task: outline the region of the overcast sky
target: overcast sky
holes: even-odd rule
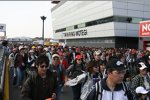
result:
[[[42,21],[40,17],[40,16],[44,16],[43,15],[47,17],[45,21],[45,37],[50,38],[48,37],[52,37],[52,25],[51,20],[52,22],[51,15],[51,10],[50,10],[54,5],[51,4],[51,1],[0,1],[0,23],[6,24],[6,30],[7,36],[8,38],[13,37],[20,37],[24,36],[27,37],[41,37],[42,35]],[[2,32],[1,34],[0,32],[0,36],[3,36]]]

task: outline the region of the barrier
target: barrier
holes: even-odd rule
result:
[[[0,100],[3,100],[3,91],[4,87],[3,89],[4,84],[4,80],[5,66],[3,64],[4,59],[3,54],[3,49],[1,44],[0,46]]]
[[[3,61],[3,58],[0,62],[0,100],[3,100],[4,98],[3,99],[4,95],[4,86],[5,72],[6,68],[5,63],[3,65],[3,62],[5,62],[5,58]]]
[[[8,71],[9,73],[8,62],[8,53],[6,56],[5,52],[6,53],[6,51],[4,51],[3,47],[0,45],[0,100],[9,100],[9,75]]]
[[[5,62],[5,66],[4,79],[4,87],[3,100],[9,100],[9,72],[8,61],[8,57],[6,57]]]

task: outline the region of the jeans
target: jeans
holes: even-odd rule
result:
[[[82,84],[78,84],[74,86],[72,86],[73,96],[73,100],[80,100],[81,90],[81,88]]]
[[[59,100],[61,94],[61,90],[63,86],[64,85],[60,84],[57,86],[56,95],[56,100]]]
[[[20,86],[22,83],[22,82],[23,78],[22,80],[23,75],[22,71],[19,66],[18,68],[17,66],[16,71],[17,79],[16,86]]]

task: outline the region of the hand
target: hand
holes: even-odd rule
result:
[[[67,87],[66,82],[64,83],[64,87]]]
[[[24,62],[23,64],[22,62],[22,66],[25,66]]]
[[[55,99],[56,99],[56,93],[52,93],[52,98]]]

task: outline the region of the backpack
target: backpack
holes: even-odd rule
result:
[[[95,86],[96,89],[96,93],[95,100],[102,100],[103,87],[102,89],[101,85],[101,81],[99,81]],[[124,82],[122,82],[123,87],[123,91],[125,91],[125,94],[123,95],[126,95],[128,99],[129,100],[134,100],[133,97],[133,96],[126,83]]]

